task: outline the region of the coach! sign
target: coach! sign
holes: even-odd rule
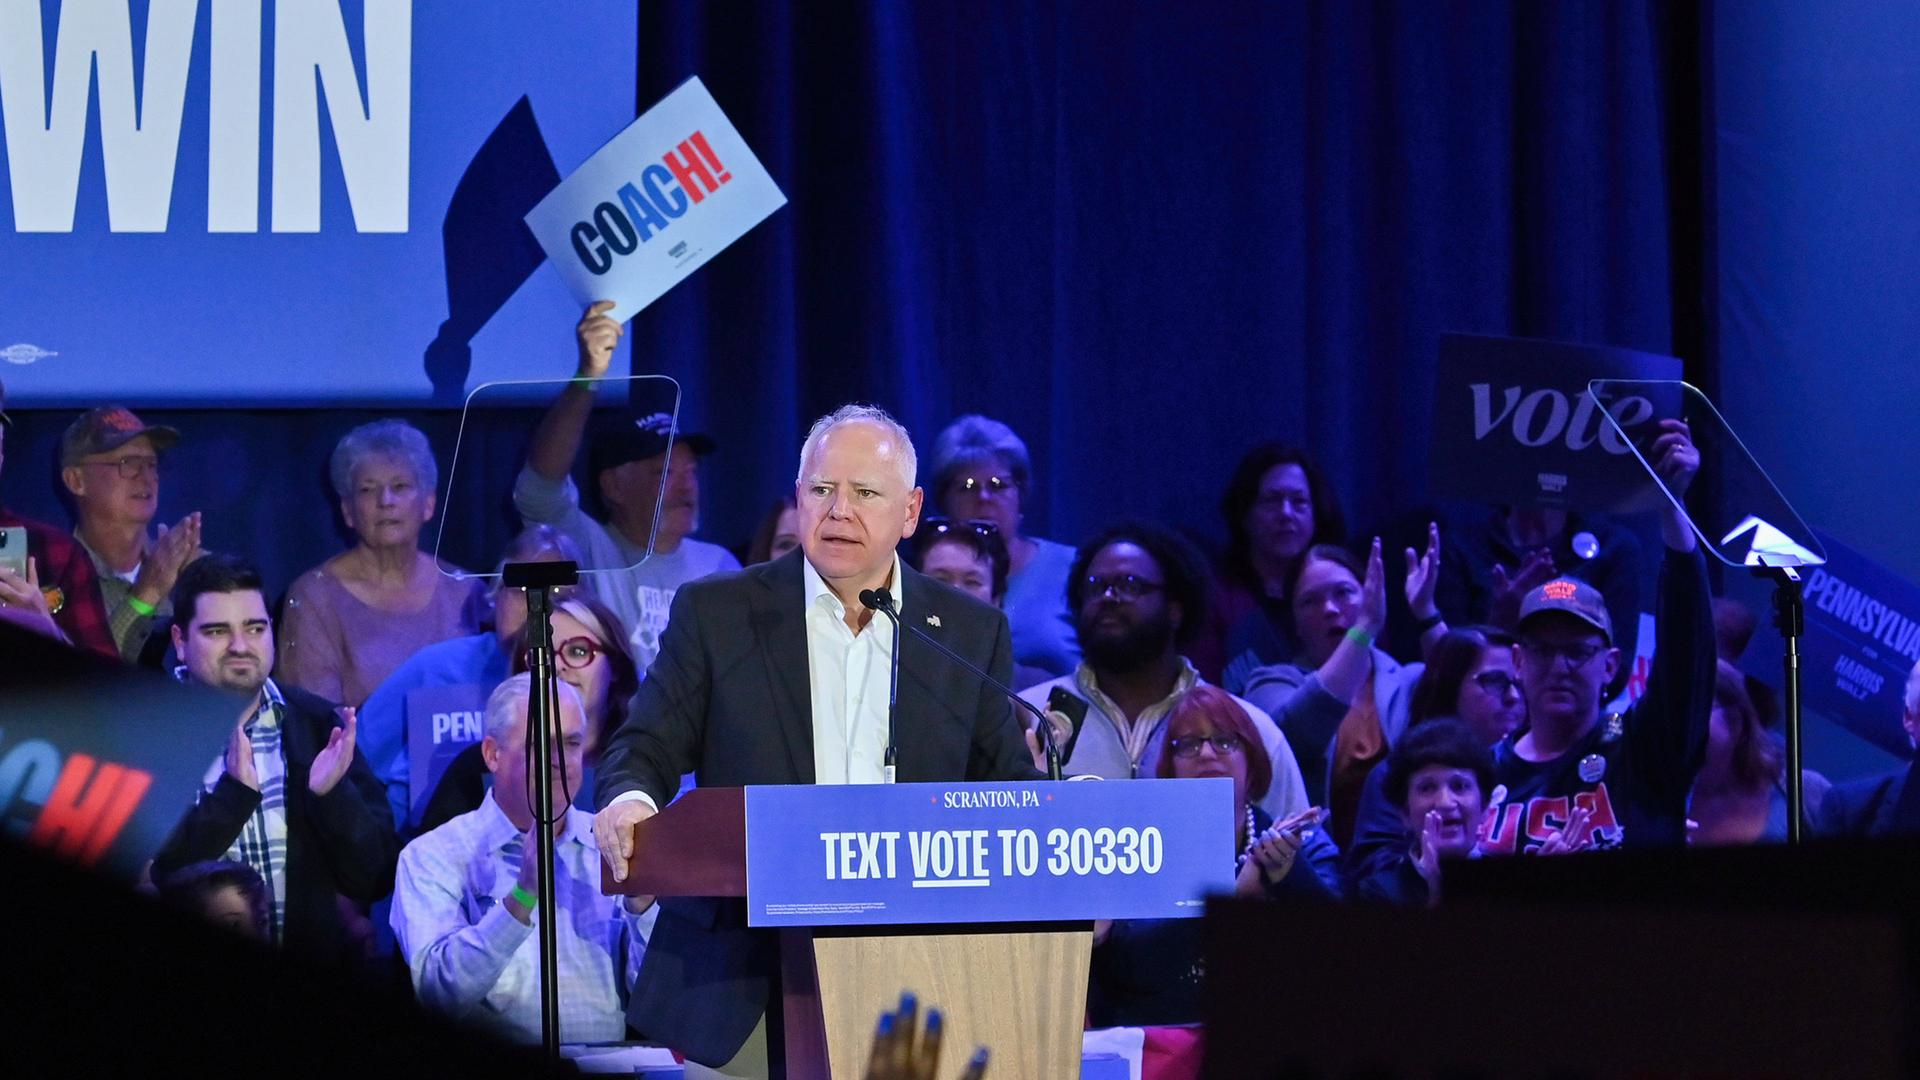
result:
[[[683,84],[606,145],[527,214],[527,225],[580,302],[610,299],[617,303],[610,316],[624,322],[783,205],[786,199],[700,81],[696,77]]]

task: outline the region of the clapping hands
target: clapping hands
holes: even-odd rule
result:
[[[1529,592],[1555,577],[1558,572],[1551,552],[1545,549],[1537,549],[1526,556],[1516,570],[1510,576],[1504,567],[1496,564],[1491,570],[1492,594],[1489,606],[1489,620],[1494,626],[1510,629],[1517,624],[1521,602]]]
[[[1405,549],[1406,572],[1404,590],[1411,614],[1418,621],[1424,622],[1438,614],[1435,595],[1439,578],[1440,550],[1440,538],[1437,522],[1429,522],[1427,547],[1423,553],[1418,553],[1412,548]]]
[[[309,771],[308,789],[315,795],[323,796],[329,793],[347,773],[353,761],[357,735],[357,711],[351,707],[341,707],[335,711],[343,723],[331,731],[327,744],[316,756]]]
[[[1235,890],[1238,895],[1259,895],[1265,887],[1279,884],[1293,869],[1299,853],[1313,832],[1325,819],[1326,811],[1319,807],[1312,807],[1274,823],[1253,840],[1249,857],[1237,876]]]

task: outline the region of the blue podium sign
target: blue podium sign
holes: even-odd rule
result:
[[[1232,888],[1234,811],[1230,781],[1209,779],[1088,782],[749,787],[745,790],[748,922],[754,926],[870,925],[1198,917],[1208,894]]]

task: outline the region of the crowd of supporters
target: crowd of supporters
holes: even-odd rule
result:
[[[1077,724],[1057,714],[1072,777],[1228,777],[1234,782],[1235,892],[1419,905],[1444,903],[1450,861],[1652,845],[1776,841],[1787,834],[1784,769],[1770,696],[1717,655],[1740,611],[1712,597],[1705,561],[1685,520],[1667,510],[1655,574],[1622,523],[1558,511],[1493,506],[1459,536],[1429,525],[1423,546],[1396,551],[1348,532],[1339,495],[1307,451],[1270,442],[1251,447],[1222,488],[1225,547],[1213,560],[1182,534],[1156,522],[1113,521],[1081,537],[1037,537],[1025,526],[1037,470],[1023,439],[1003,422],[968,414],[936,434],[921,472],[926,505],[902,555],[925,573],[1004,612],[1013,641],[1015,690],[1042,711],[1084,706]],[[148,424],[119,404],[81,414],[60,440],[60,477],[76,513],[71,530],[0,513],[27,544],[24,572],[0,563],[0,617],[117,660],[232,693],[237,722],[150,872],[158,893],[248,935],[343,963],[405,971],[423,1002],[523,1041],[537,1037],[531,829],[555,828],[567,1040],[616,1039],[655,916],[649,900],[601,897],[592,822],[594,765],[658,653],[676,591],[691,581],[774,559],[801,560],[794,493],[784,477],[729,497],[771,501],[759,527],[738,551],[700,537],[701,460],[716,444],[662,416],[596,413],[590,380],[603,376],[621,329],[596,306],[577,326],[578,377],[549,405],[510,493],[523,524],[498,561],[572,560],[588,571],[551,616],[564,716],[553,807],[531,806],[526,775],[526,601],[519,591],[439,563],[419,545],[439,498],[440,468],[421,433],[399,419],[366,423],[339,440],[328,473],[352,546],[300,575],[277,608],[243,553],[203,551],[200,515],[156,522],[167,452],[190,433]],[[1098,925],[1089,1021],[1101,1025],[1196,1020],[1201,964],[1194,920]],[[1834,790],[1808,773],[1808,824],[1824,832],[1883,832],[1900,826],[1902,773]],[[1701,463],[1684,427],[1670,421],[1649,455],[1665,483],[1682,491]],[[483,718],[456,746],[424,746],[413,721],[424,709]],[[1643,682],[1621,694],[1649,597],[1656,645]],[[1920,668],[1903,718],[1920,736]],[[583,452],[593,497],[585,503],[571,476]],[[1388,630],[1401,597],[1411,625]]]

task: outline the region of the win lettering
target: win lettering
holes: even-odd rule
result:
[[[15,231],[72,233],[89,116],[97,114],[110,232],[167,232],[197,19],[204,6],[209,19],[207,231],[214,233],[259,232],[260,158],[266,85],[262,72],[263,0],[151,0],[136,87],[130,0],[68,0],[60,6],[50,51],[38,0],[0,0],[0,126],[4,126]],[[338,0],[275,0],[271,51],[271,231],[278,233],[318,232],[320,225],[320,104],[324,100],[356,232],[399,233],[408,230],[412,57],[412,0],[367,0],[363,14],[364,66],[356,67]],[[54,57],[50,94],[44,56]]]

